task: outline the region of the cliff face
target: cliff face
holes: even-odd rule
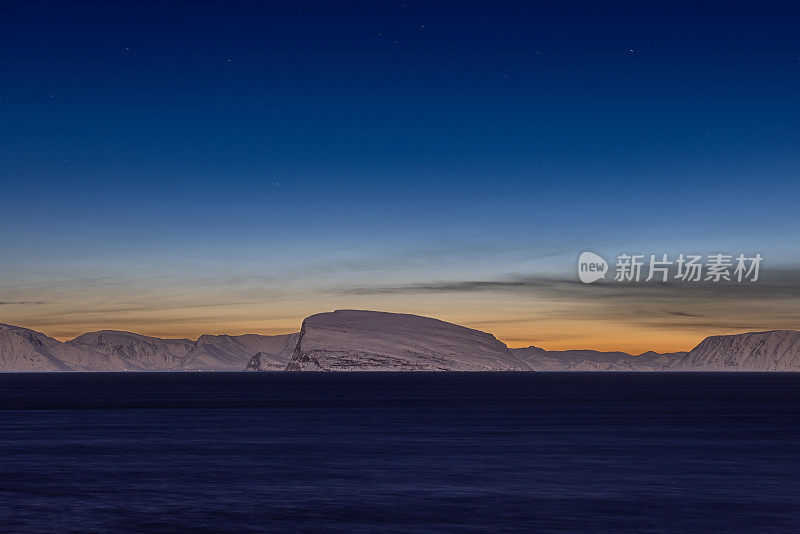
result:
[[[290,371],[449,371],[529,370],[528,366],[492,335],[435,319],[413,315],[355,310],[341,310],[311,316],[304,321],[293,356],[286,369]]]
[[[708,337],[667,370],[689,371],[800,371],[800,332],[789,330],[772,331]]]

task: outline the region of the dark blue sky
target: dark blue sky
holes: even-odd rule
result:
[[[419,281],[570,268],[580,250],[660,252],[729,249],[731,253],[760,251],[783,263],[795,263],[800,159],[800,8],[783,3],[740,6],[730,2],[637,3],[408,2],[158,2],[23,2],[3,4],[0,26],[0,174],[3,184],[3,269],[6,286],[26,287],[15,276],[35,271],[53,287],[63,288],[65,277],[107,276],[124,286],[129,279],[185,276],[187,267],[212,285],[263,270],[280,277],[309,267],[324,272],[331,263],[362,266],[297,282],[311,295],[352,279]]]

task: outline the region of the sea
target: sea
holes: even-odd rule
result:
[[[0,532],[149,532],[341,532],[422,533],[433,532],[800,532],[800,374],[756,373],[275,373],[54,373],[0,375]]]

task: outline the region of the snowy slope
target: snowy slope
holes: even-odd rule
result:
[[[270,336],[251,334],[233,336],[227,335],[202,335],[179,364],[178,368],[193,370],[241,371],[245,369],[253,356],[260,352],[264,354],[263,360],[265,365],[270,362],[282,368],[287,364],[294,348],[294,344],[298,334],[290,334]]]
[[[9,325],[0,325],[0,372],[63,371],[162,371],[188,369],[242,371],[254,355],[259,354],[259,367],[265,369],[284,369],[293,352],[298,334],[267,336],[253,334],[237,336],[215,335],[203,335],[195,342],[185,339],[163,339],[126,332],[107,330],[87,333],[64,343],[30,329]]]
[[[708,337],[668,370],[686,371],[800,371],[800,332],[789,330],[770,331]]]
[[[434,319],[413,315],[369,311],[339,310],[310,316],[303,322],[297,347],[286,370],[295,371],[435,371],[447,370],[474,371],[507,370],[530,370],[521,359],[514,356],[507,346],[490,334]]]
[[[660,371],[667,370],[669,366],[678,361],[686,355],[686,352],[658,353],[653,351],[649,351],[642,354],[636,355],[618,362],[610,366],[609,370],[624,371]]]
[[[687,353],[669,353],[661,354],[650,351],[639,355],[633,355],[622,352],[603,352],[592,350],[547,351],[538,347],[526,347],[528,348],[511,349],[513,353],[522,359],[535,371],[658,371],[662,370],[671,363],[678,360]]]
[[[108,330],[95,332],[85,333],[66,343],[71,346],[115,356],[126,362],[133,368],[151,371],[163,371],[172,369],[181,364],[194,344],[190,339],[163,339],[127,332]]]
[[[68,345],[33,330],[11,325],[0,325],[0,372],[48,371],[121,371],[130,369],[129,364],[115,356]]]
[[[273,339],[274,345],[270,348],[270,352],[260,351],[249,360],[244,370],[247,371],[283,371],[291,358],[295,349],[299,335],[298,333],[280,336],[277,336]]]

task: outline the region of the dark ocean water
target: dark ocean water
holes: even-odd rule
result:
[[[619,532],[797,532],[800,527],[800,374],[404,374],[313,374],[291,373],[235,374],[130,374],[0,375],[0,532],[85,532],[246,532],[250,531],[377,532]]]

